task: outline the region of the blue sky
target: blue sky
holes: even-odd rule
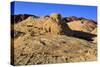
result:
[[[90,19],[97,20],[97,7],[95,6],[88,6],[76,5],[62,4],[53,4],[49,3],[51,4],[47,3],[40,3],[32,2],[28,2],[14,1],[16,2],[12,2],[11,9],[12,14],[16,14],[14,15],[19,14],[30,14],[38,16],[42,16],[49,15],[52,13],[59,13],[64,17],[72,16],[83,17]]]

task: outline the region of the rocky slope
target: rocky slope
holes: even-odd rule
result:
[[[55,63],[60,63],[71,62],[90,61],[94,61],[96,60],[97,52],[96,54],[97,48],[96,50],[96,45],[85,40],[83,40],[76,38],[63,35],[44,35],[36,36],[32,37],[30,34],[26,34],[28,35],[25,35],[21,37],[20,37],[14,41],[14,64],[16,65],[31,64],[40,64]]]
[[[12,19],[12,23],[15,23],[13,24],[12,25],[12,29],[11,33],[12,37],[12,46],[11,44],[12,52],[12,56],[11,54],[12,60],[12,64],[16,65],[39,64],[56,63],[74,62],[85,61],[95,61],[97,57],[97,44],[96,46],[97,40],[96,40],[97,35],[96,33],[97,25],[94,21],[86,19],[74,17],[75,16],[64,18],[63,19],[61,15],[57,13],[52,13],[54,14],[50,14],[50,16],[47,16],[41,17],[29,15],[22,20],[23,19],[17,19],[21,21],[19,23],[18,20],[16,24],[15,19]],[[25,14],[24,16],[26,16]],[[85,27],[82,27],[83,26]]]

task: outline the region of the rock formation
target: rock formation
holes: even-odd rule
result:
[[[97,58],[97,24],[92,20],[91,20],[80,18],[75,17],[75,16],[63,18],[59,13],[53,13],[47,16],[37,17],[39,16],[25,15],[18,15],[17,18],[13,19],[12,17],[12,27],[11,31],[12,39],[12,44],[11,46],[13,50],[12,53],[12,64],[17,65],[37,64],[55,63],[75,62],[82,61],[95,61]]]
[[[73,30],[81,31],[90,33],[92,31],[96,28],[97,24],[95,24],[95,23],[88,20],[76,20],[78,21],[74,21],[67,23],[70,29]]]
[[[33,37],[28,34],[23,36],[22,36],[14,41],[14,64],[17,65],[21,65],[26,64],[24,65],[31,64],[45,64],[50,63],[48,64],[55,63],[59,63],[74,62],[78,62],[82,61],[80,62],[87,61],[95,61],[96,59],[97,54],[96,51],[97,51],[96,49],[96,45],[85,40],[83,40],[76,38],[63,35],[45,35],[35,36]]]
[[[14,27],[16,31],[26,32],[24,33],[28,32],[26,33],[33,32],[33,34],[38,34],[36,35],[48,33],[56,34],[60,34],[61,30],[61,24],[60,26],[61,18],[60,14],[51,14],[50,17],[46,17],[42,18],[44,17],[40,18],[37,18],[29,17],[26,19],[22,21],[17,24],[16,23]]]
[[[97,28],[96,28],[90,33],[97,35]]]

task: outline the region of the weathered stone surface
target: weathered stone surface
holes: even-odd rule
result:
[[[14,34],[14,38],[11,40],[15,42],[13,43],[12,41],[12,45],[14,53],[15,54],[11,55],[15,57],[11,58],[14,60],[14,65],[18,65],[35,64],[39,64],[56,63],[74,62],[85,61],[95,61],[97,58],[97,24],[92,21],[86,19],[80,18],[80,19],[76,17],[70,17],[71,21],[67,23],[67,21],[64,21],[60,14],[58,13],[53,13],[49,15],[51,16],[47,16],[37,17],[29,16],[23,20],[21,18],[20,22],[16,23],[14,23],[12,27],[13,27],[12,32]]]
[[[59,63],[72,62],[87,61],[95,61],[96,59],[97,54],[96,52],[97,50],[96,45],[85,40],[83,40],[76,38],[63,35],[44,35],[32,37],[29,35],[25,35],[25,36],[18,39],[17,38],[14,44],[15,45],[14,48],[14,64],[16,65],[31,64],[39,64],[54,63]]]
[[[90,33],[97,35],[97,28],[96,28]]]
[[[75,21],[67,23],[70,29],[73,30],[81,31],[90,33],[92,31],[96,28],[97,25],[94,23],[90,22],[86,20],[82,21],[78,20],[79,21]]]
[[[24,33],[34,32],[34,34],[39,34],[37,35],[42,34],[49,33],[56,34],[60,34],[61,30],[61,25],[60,24],[61,20],[61,16],[58,14],[51,14],[51,16],[49,17],[45,17],[37,18],[29,17],[25,20],[17,24],[15,24],[14,29],[17,31],[26,32]]]

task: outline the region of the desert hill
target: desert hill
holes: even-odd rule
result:
[[[17,23],[22,21],[26,19],[30,16],[34,17],[38,17],[34,15],[24,14],[20,14],[18,15],[11,15],[11,21],[14,21],[14,23]],[[13,24],[13,23],[12,22],[12,24]]]
[[[21,36],[14,41],[14,61],[15,63],[13,64],[17,65],[30,64],[40,64],[55,63],[61,63],[70,62],[89,61],[95,61],[96,59],[96,54],[97,56],[96,50],[97,52],[96,45],[96,44],[91,43],[85,40],[80,39],[76,38],[63,35],[49,35],[45,34],[47,35],[33,36],[35,37],[30,36],[30,34],[26,34],[28,35]]]
[[[56,14],[51,14],[50,16],[38,17],[39,16],[25,15],[19,15],[18,14],[19,18],[24,16],[25,17],[23,21],[19,22],[16,22],[18,23],[13,25],[14,27],[15,34],[17,32],[32,33],[34,35],[38,35],[42,34],[41,35],[49,33],[54,34],[64,34],[77,37],[80,38],[81,38],[85,39],[90,38],[91,41],[92,37],[96,36],[97,35],[92,33],[92,32],[96,27],[97,29],[97,25],[93,20],[83,19],[85,18],[81,19],[76,17],[71,16],[73,17],[69,17],[67,18],[72,20],[70,22],[64,21],[60,14],[54,13]],[[80,34],[82,35],[79,35]]]
[[[63,18],[60,13],[53,13],[47,16],[41,16],[41,17],[33,15],[17,15],[16,18],[11,20],[12,25],[12,29],[11,33],[13,41],[12,44],[12,49],[14,49],[14,54],[12,53],[13,54],[12,57],[14,56],[13,60],[15,65],[32,64],[37,64],[54,63],[72,62],[85,61],[92,61],[96,60],[97,53],[96,50],[97,50],[96,46],[97,32],[97,24],[95,21],[83,18],[79,18],[74,16],[70,17]],[[14,17],[13,15],[12,17]]]

